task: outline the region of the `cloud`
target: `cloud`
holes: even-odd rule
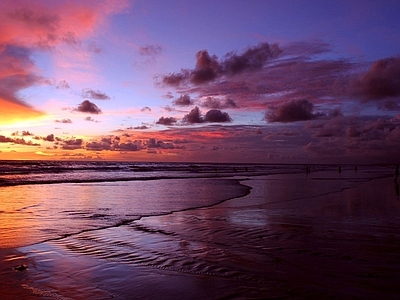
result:
[[[267,121],[271,123],[276,122],[284,122],[282,123],[293,122],[311,120],[317,117],[313,112],[313,107],[314,107],[313,103],[305,99],[302,100],[293,100],[285,102],[280,105],[275,107],[271,107],[269,111],[267,111],[265,117]]]
[[[37,143],[33,143],[32,141],[26,141],[25,139],[21,138],[12,138],[1,135],[0,136],[0,143],[9,143],[22,145],[31,146],[41,146],[41,145]]]
[[[51,142],[55,141],[55,139],[54,134],[49,134],[51,135],[47,135],[47,136],[43,138],[43,140]]]
[[[102,138],[101,141],[94,141],[86,143],[85,147],[87,150],[96,151],[110,150],[112,145],[111,138]]]
[[[139,151],[143,149],[144,147],[142,141],[132,141],[128,140],[128,141],[115,145],[114,150],[123,151]]]
[[[208,96],[203,100],[200,102],[200,106],[207,108],[214,109],[221,109],[232,108],[236,108],[238,107],[234,100],[230,99],[231,98],[225,99],[219,99],[215,97]]]
[[[34,134],[28,131],[23,131],[21,132],[17,131],[15,132],[14,132],[10,135],[13,136],[34,136]]]
[[[82,92],[81,96],[84,98],[89,98],[97,100],[109,100],[110,98],[109,96],[102,92],[98,90],[97,91],[87,88],[85,89],[83,89]]]
[[[167,126],[172,125],[177,122],[176,118],[172,117],[160,117],[158,121],[157,120],[156,124],[165,125]]]
[[[0,17],[0,27],[2,31],[0,38],[0,99],[3,109],[1,113],[1,123],[19,121],[23,119],[36,118],[45,114],[34,109],[19,96],[19,91],[44,82],[39,70],[31,59],[32,53],[39,51],[48,51],[59,45],[68,45],[79,50],[81,40],[93,34],[94,30],[103,24],[108,15],[122,11],[130,4],[126,1],[116,1],[112,0],[100,3],[89,1],[71,2],[57,1],[50,4],[42,1],[23,1],[3,0],[1,4]],[[69,88],[67,81],[62,81],[55,87],[63,89]],[[5,101],[15,105],[4,106]]]
[[[158,45],[145,45],[147,46],[143,46],[138,49],[138,53],[142,56],[149,56],[153,57],[157,55],[161,54],[162,50],[162,47]]]
[[[57,89],[63,90],[67,90],[71,88],[66,80],[62,80],[57,83],[54,80],[46,79],[45,78],[44,82],[50,85],[55,85],[53,86]]]
[[[147,143],[147,148],[153,148],[170,149],[174,149],[175,147],[173,143],[171,142],[166,142],[158,140],[157,140],[154,138],[150,138]]]
[[[62,149],[67,150],[72,150],[81,149],[83,146],[83,140],[81,139],[72,139],[68,140],[64,140],[62,145]]]
[[[378,60],[372,64],[369,70],[353,81],[352,84],[353,93],[364,101],[379,100],[390,98],[400,98],[400,56],[396,57],[392,57]]]
[[[17,96],[18,91],[38,83],[41,82],[41,77],[36,75],[36,69],[33,62],[30,58],[31,52],[29,49],[11,45],[3,45],[0,49],[0,97],[4,100],[30,108],[30,106]]]
[[[245,109],[264,111],[271,106],[277,106],[284,102],[291,100],[306,99],[318,105],[324,104],[341,106],[352,101],[356,101],[353,96],[349,94],[350,78],[358,73],[363,64],[345,59],[329,59],[324,55],[329,53],[331,47],[324,42],[316,41],[306,41],[301,43],[288,44],[281,47],[282,52],[277,58],[267,60],[258,72],[253,72],[247,69],[232,76],[227,74],[205,84],[195,85],[190,83],[191,70],[185,69],[180,72],[164,76],[163,79],[168,81],[167,85],[174,87],[180,94],[196,95],[196,104],[202,107],[213,109],[222,109],[239,107]],[[222,60],[217,60],[220,66]]]
[[[187,124],[191,124],[207,122],[214,123],[231,122],[232,120],[229,115],[228,113],[215,109],[208,111],[204,117],[202,115],[199,108],[197,106],[182,118],[182,123]]]
[[[196,105],[196,107],[183,117],[182,122],[185,123],[191,124],[198,123],[203,123],[203,121],[204,121],[199,108]]]
[[[141,111],[142,112],[151,112],[152,111],[150,107],[146,106],[142,108]]]
[[[174,106],[175,105],[182,106],[188,106],[193,104],[193,102],[189,95],[187,94],[183,95],[182,95],[178,98],[173,101]]]
[[[149,127],[145,125],[140,125],[142,126],[137,126],[132,129],[141,130],[149,129]]]
[[[216,109],[212,109],[207,112],[204,118],[204,121],[207,122],[219,123],[226,122],[231,122],[232,120],[229,115],[229,114]]]
[[[86,117],[85,118],[84,120],[86,121],[93,122],[99,122],[97,121],[90,116]]]
[[[59,120],[55,120],[56,123],[71,124],[73,123],[71,119],[63,119]]]
[[[73,109],[73,111],[92,114],[101,114],[102,112],[100,108],[99,108],[93,103],[88,100],[84,100],[77,108]]]
[[[261,70],[267,61],[268,59],[277,57],[281,52],[277,44],[270,45],[267,43],[261,43],[257,46],[248,48],[241,55],[234,52],[227,53],[220,61],[217,56],[213,55],[211,57],[207,50],[201,50],[196,53],[196,61],[195,68],[191,70],[185,69],[178,73],[173,73],[162,76],[161,82],[165,85],[177,87],[183,84],[190,83],[194,85],[201,85],[215,80],[224,76],[231,76],[246,72]]]
[[[272,58],[276,58],[282,52],[278,45],[274,43],[271,47],[268,43],[261,43],[257,46],[248,48],[243,54],[239,55],[234,52],[228,53],[225,57],[225,59],[222,63],[223,68],[224,72],[228,74],[233,75],[247,71],[251,71],[260,70],[264,65],[268,59]]]

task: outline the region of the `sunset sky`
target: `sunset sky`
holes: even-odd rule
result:
[[[207,1],[181,0],[37,1],[1,0],[0,5],[0,159],[90,159],[101,160],[296,163],[400,163],[400,1],[303,1],[241,0]]]

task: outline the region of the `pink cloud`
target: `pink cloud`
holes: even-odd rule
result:
[[[39,72],[31,58],[32,50],[38,50],[48,51],[59,45],[70,45],[79,47],[82,39],[92,35],[96,29],[105,25],[108,15],[122,11],[129,5],[127,1],[110,0],[101,2],[93,1],[33,1],[5,0],[1,2],[0,19],[0,27],[2,31],[0,38],[0,99],[22,106],[23,111],[30,110],[33,115],[39,114],[17,95],[20,90],[47,81],[40,76]],[[62,87],[69,88],[68,84],[64,79]],[[10,110],[7,114],[17,114]]]

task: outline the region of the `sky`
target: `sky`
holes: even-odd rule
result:
[[[20,159],[146,161],[254,163],[400,163],[400,1],[346,1],[232,0],[211,1],[179,0],[35,1],[1,0],[0,5],[0,159]]]

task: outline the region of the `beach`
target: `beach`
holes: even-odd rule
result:
[[[137,181],[122,181],[95,183],[61,183],[46,185],[24,185],[2,188],[10,203],[18,202],[10,213],[1,212],[2,246],[0,252],[1,299],[281,299],[397,299],[400,294],[400,202],[397,185],[390,168],[347,166],[339,173],[337,167],[312,169],[309,174],[299,168],[292,172],[273,171],[268,174],[253,173],[244,168],[225,177],[165,179]]]

